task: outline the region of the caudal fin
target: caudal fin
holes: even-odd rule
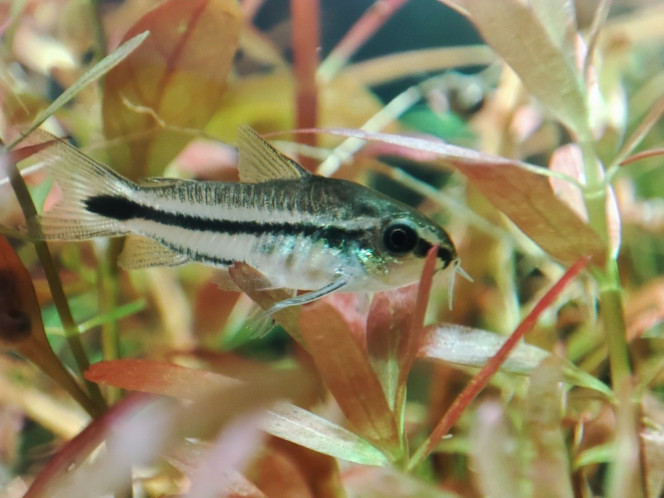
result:
[[[105,236],[121,235],[127,233],[121,221],[96,214],[87,209],[91,201],[109,196],[115,198],[129,198],[135,190],[135,184],[103,165],[95,161],[62,140],[57,140],[34,156],[43,161],[61,191],[61,198],[55,205],[38,217],[28,220],[27,225],[28,234],[33,237],[46,240],[55,239],[79,240]],[[37,130],[27,138],[28,142],[37,143],[54,140],[53,135],[41,130]]]

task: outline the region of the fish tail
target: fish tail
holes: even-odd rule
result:
[[[61,196],[55,205],[40,215],[27,221],[27,234],[37,239],[50,240],[54,239],[79,240],[120,235],[128,233],[121,220],[101,215],[96,207],[106,199],[113,201],[129,199],[139,189],[135,183],[121,176],[106,166],[93,160],[75,148],[63,141],[59,141],[36,154],[45,162],[47,170],[54,179],[61,192]]]

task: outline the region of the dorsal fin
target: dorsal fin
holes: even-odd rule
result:
[[[251,128],[247,126],[240,126],[238,132],[239,161],[238,166],[240,180],[244,182],[257,183],[278,179],[298,179],[311,174],[301,166],[275,149]]]

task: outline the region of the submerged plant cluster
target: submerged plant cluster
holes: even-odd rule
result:
[[[0,496],[362,496],[642,496],[659,497],[664,490],[664,364],[660,337],[664,330],[664,190],[663,147],[664,6],[655,2],[471,0],[357,2],[363,7],[313,0],[183,0],[141,1],[26,0],[0,2],[0,348]],[[234,264],[228,273],[242,293],[221,290],[215,270],[199,265],[124,271],[116,266],[123,239],[48,243],[26,236],[25,223],[54,204],[59,193],[34,157],[46,155],[58,140],[34,129],[42,127],[131,179],[169,176],[210,180],[237,180],[235,142],[238,125],[249,125],[313,172],[368,184],[417,207],[448,230],[471,281],[457,279],[452,288],[435,275],[436,247],[430,248],[420,283],[386,292],[337,294],[275,313],[277,325],[267,336],[255,338],[247,324],[255,310],[293,296],[287,289],[265,290],[264,276],[248,265]],[[449,44],[437,23],[452,18],[477,44]],[[413,34],[433,25],[435,36],[426,48],[402,45]]]

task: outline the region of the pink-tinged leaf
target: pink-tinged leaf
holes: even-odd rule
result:
[[[484,330],[453,324],[436,324],[425,328],[425,335],[418,356],[423,359],[441,360],[449,363],[463,366],[480,368],[486,364],[496,353],[505,342],[507,337]],[[502,371],[524,375],[530,374],[550,353],[533,345],[522,343],[515,347],[501,367]]]
[[[509,497],[522,495],[522,489],[519,485],[523,474],[522,463],[518,453],[519,445],[514,434],[514,430],[505,414],[502,406],[497,401],[486,401],[478,409],[470,439],[472,466],[475,470],[476,479],[482,495]]]
[[[606,257],[605,243],[591,227],[578,217],[572,209],[555,196],[547,179],[533,171],[537,168],[526,163],[447,144],[440,140],[345,129],[322,130],[299,130],[303,132],[322,132],[336,135],[386,143],[399,146],[406,156],[412,150],[420,161],[429,161],[432,166],[443,168],[456,168],[493,204],[515,223],[521,230],[544,250],[564,264],[571,265],[580,257],[592,256],[593,265],[602,267]]]
[[[553,154],[550,161],[549,168],[552,171],[570,176],[582,184],[585,183],[585,176],[583,162],[582,152],[578,144],[567,144],[556,149]],[[550,177],[549,181],[555,195],[569,206],[577,215],[581,219],[587,222],[588,217],[581,189],[576,185],[571,182],[561,178],[555,177]]]
[[[86,496],[99,496],[123,492],[129,486],[132,466],[146,466],[165,453],[180,445],[184,438],[210,439],[215,437],[224,429],[236,421],[265,409],[280,399],[299,399],[311,389],[311,383],[300,371],[275,371],[250,383],[236,383],[232,385],[213,385],[192,402],[183,403],[167,398],[134,398],[140,402],[128,405],[123,401],[120,406],[127,408],[118,412],[115,407],[94,422],[81,434],[90,433],[70,449],[69,445],[62,451],[67,457],[66,466],[59,464],[50,472],[40,488],[48,490],[30,496],[68,497],[80,495],[80,490],[85,490]],[[234,441],[231,434],[226,442],[233,446],[242,446],[242,451],[258,451],[257,444],[246,449],[246,441]],[[106,450],[93,461],[85,458],[101,442],[105,443]],[[223,473],[234,469],[222,466],[218,470]],[[82,465],[71,471],[72,462]],[[232,461],[226,460],[222,464],[232,466]]]
[[[104,128],[106,136],[123,144],[110,150],[114,165],[130,177],[154,176],[162,172],[164,167],[184,146],[191,138],[191,131],[203,128],[219,105],[237,47],[241,22],[240,12],[236,0],[166,0],[145,15],[130,28],[124,39],[149,29],[150,37],[126,59],[107,74],[103,102]]]
[[[172,452],[168,452],[163,459],[184,475],[188,475],[192,473],[203,457],[201,449],[202,443],[196,443],[188,441],[180,445]],[[231,470],[225,473],[224,478],[226,482],[226,496],[231,497],[254,498],[267,498],[263,492],[244,476],[237,471]],[[182,488],[182,492],[184,492],[187,484],[183,483]]]
[[[543,9],[540,4],[536,9],[520,0],[494,0],[490,2],[482,0],[463,0],[462,5],[467,17],[476,27],[485,40],[519,76],[528,90],[581,139],[590,139],[588,108],[580,74],[576,69],[576,64],[573,48],[569,44],[569,14],[564,12],[556,14],[549,9]],[[550,18],[556,17],[556,22],[564,24],[555,28],[545,26],[549,19],[539,19],[538,13]]]
[[[586,183],[582,153],[579,144],[567,144],[556,149],[550,159],[549,170],[567,175],[581,184]],[[563,178],[549,177],[550,183],[556,196],[570,207],[585,223],[589,220],[582,191],[579,186]],[[616,197],[612,186],[607,186],[606,211],[609,243],[612,250],[616,251],[620,244],[621,235],[620,230],[621,226]]]
[[[148,404],[152,398],[144,395],[136,395],[125,398],[101,416],[96,419],[77,436],[66,444],[49,462],[41,471],[33,482],[24,498],[33,498],[52,497],[56,496],[56,491],[62,488],[70,477],[83,463],[88,457],[108,436],[117,422],[125,418]]]
[[[366,335],[368,353],[373,369],[382,385],[386,398],[394,411],[400,376],[399,348],[410,327],[411,319],[417,296],[417,284],[375,294],[367,320]]]
[[[508,338],[504,336],[484,330],[453,324],[442,323],[426,327],[423,341],[418,354],[418,358],[433,360],[438,360],[457,365],[467,367],[481,368],[489,362],[506,342]],[[543,360],[552,355],[546,351],[533,345],[522,342],[515,347],[501,366],[501,371],[522,375],[530,375]],[[563,370],[564,380],[570,384],[584,387],[595,390],[612,398],[612,392],[608,387],[594,376],[580,369],[571,363],[566,363]]]
[[[264,436],[259,428],[262,416],[260,412],[246,414],[228,424],[208,447],[195,466],[188,474],[191,485],[187,493],[188,498],[204,498],[218,496],[229,496],[231,490],[239,484],[247,484],[238,472],[243,471],[263,441]]]
[[[346,416],[362,436],[367,438],[379,447],[396,449],[399,441],[395,419],[386,399],[379,381],[371,366],[367,352],[357,340],[357,333],[351,330],[351,325],[346,321],[344,310],[335,307],[325,300],[320,300],[303,308],[300,315],[300,331],[321,377]]]
[[[534,454],[531,463],[531,478],[533,482],[547,483],[547,491],[553,496],[573,496],[572,485],[569,472],[570,464],[563,431],[564,399],[564,387],[562,383],[564,365],[562,359],[551,357],[543,361],[531,376],[525,406],[524,420],[526,429],[530,437]]]
[[[541,299],[484,367],[471,380],[461,393],[455,400],[426,441],[418,448],[410,462],[409,468],[415,468],[428,456],[438,443],[449,431],[458,420],[472,401],[488,383],[493,375],[505,361],[511,352],[521,340],[527,332],[533,328],[540,315],[549,307],[564,289],[589,263],[589,257],[580,259],[573,265],[566,272]]]

